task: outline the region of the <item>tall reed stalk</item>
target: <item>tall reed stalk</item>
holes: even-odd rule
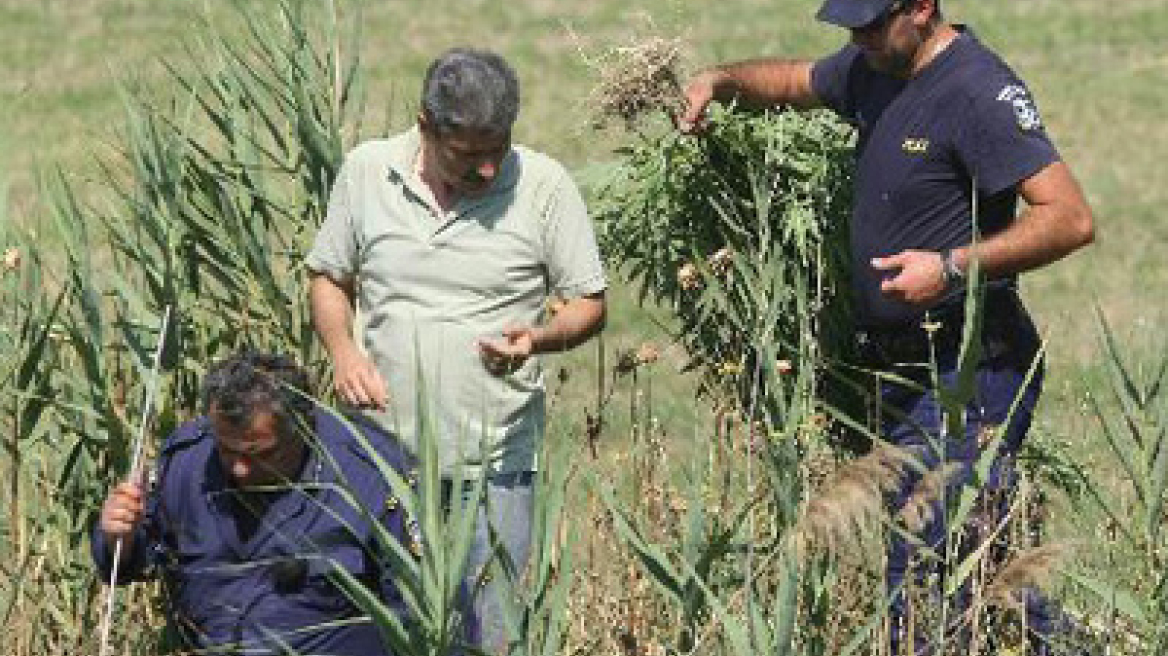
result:
[[[198,408],[197,385],[209,362],[242,346],[291,353],[324,379],[326,365],[312,333],[307,311],[301,262],[349,138],[341,127],[354,125],[353,100],[360,94],[356,52],[341,48],[345,32],[333,6],[301,0],[281,0],[261,6],[239,4],[233,18],[242,35],[201,24],[183,62],[166,64],[173,87],[162,93],[127,80],[122,92],[127,122],[115,141],[117,155],[101,163],[105,176],[95,185],[81,185],[60,172],[44,176],[45,224],[64,248],[51,258],[5,236],[5,244],[21,247],[22,266],[1,275],[6,307],[0,373],[4,393],[3,441],[9,469],[7,531],[22,558],[13,561],[4,588],[5,627],[13,627],[15,654],[93,652],[89,631],[97,588],[90,574],[85,535],[109,486],[127,471],[135,404],[139,403],[161,309],[173,305],[177,313],[163,360],[165,375],[154,436],[164,435]],[[154,634],[139,631],[131,641],[126,624],[120,643],[136,653]],[[134,614],[147,610],[136,592],[120,610]]]
[[[1084,395],[1090,442],[1101,443],[1105,464],[1116,473],[1112,476],[1083,476],[1091,503],[1084,505],[1084,517],[1095,518],[1096,525],[1085,529],[1102,538],[1104,560],[1083,558],[1068,574],[1086,597],[1077,619],[1097,640],[1099,649],[1118,654],[1151,654],[1168,652],[1168,532],[1164,527],[1168,504],[1168,384],[1168,360],[1161,338],[1146,353],[1124,348],[1109,321],[1097,310],[1104,376],[1084,379]]]

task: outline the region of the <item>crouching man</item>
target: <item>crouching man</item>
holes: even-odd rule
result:
[[[246,353],[219,363],[208,373],[201,392],[204,415],[180,427],[164,444],[157,464],[154,490],[129,480],[111,490],[92,535],[92,557],[108,582],[118,539],[122,542],[118,584],[158,576],[163,580],[172,625],[182,646],[203,653],[287,653],[373,656],[389,653],[373,623],[361,614],[329,574],[342,567],[396,611],[403,606],[386,569],[390,540],[402,540],[405,530],[404,515],[366,445],[380,449],[382,462],[401,471],[405,461],[382,434],[358,441],[350,428],[310,400],[306,373],[285,357]]]

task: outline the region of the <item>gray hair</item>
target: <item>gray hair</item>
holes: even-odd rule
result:
[[[519,109],[519,82],[514,70],[501,56],[487,51],[459,48],[446,51],[432,62],[426,72],[422,93],[421,108],[426,121],[441,135],[458,130],[471,130],[501,135],[509,132],[517,117]]]

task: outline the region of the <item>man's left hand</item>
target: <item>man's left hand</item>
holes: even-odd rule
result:
[[[889,297],[913,305],[927,305],[938,301],[946,292],[946,285],[941,254],[933,251],[907,250],[887,257],[872,259],[871,264],[876,270],[888,273],[881,283],[881,292]]]
[[[485,367],[493,375],[500,376],[512,373],[519,369],[533,353],[535,339],[534,334],[534,329],[529,327],[515,327],[502,330],[501,337],[479,339],[478,344],[479,352]]]

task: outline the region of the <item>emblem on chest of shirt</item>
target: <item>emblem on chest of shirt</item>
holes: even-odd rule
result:
[[[927,153],[930,143],[928,139],[923,137],[905,137],[902,143],[902,150],[906,153],[912,155],[921,155]]]

